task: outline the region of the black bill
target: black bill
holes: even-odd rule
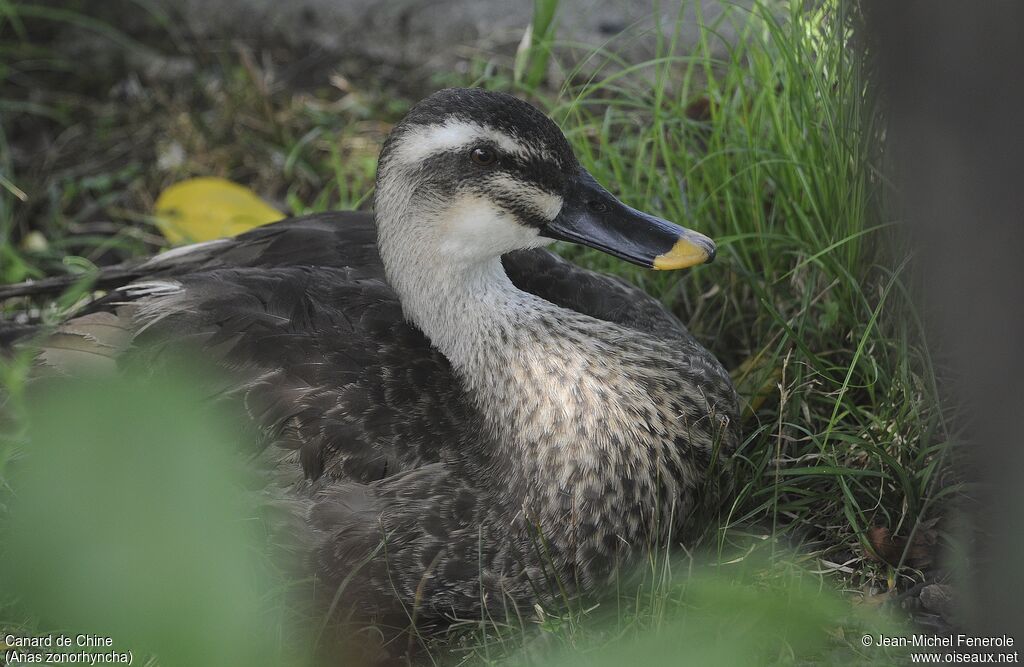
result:
[[[541,229],[541,234],[546,237],[592,247],[635,264],[661,270],[680,269],[712,261],[715,255],[715,244],[710,238],[666,220],[644,213],[625,205],[607,191],[586,171],[581,169],[556,219]]]

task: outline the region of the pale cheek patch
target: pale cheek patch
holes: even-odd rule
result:
[[[548,221],[554,220],[560,211],[563,203],[562,198],[547,191],[514,178],[506,174],[494,176],[488,183],[488,187],[493,187],[504,195],[517,201],[531,208],[542,218]]]
[[[513,250],[538,247],[550,241],[541,237],[536,229],[522,225],[510,214],[483,197],[464,195],[449,207],[440,212],[442,223],[439,230],[441,236],[440,251],[451,259],[474,260],[495,257]]]
[[[533,200],[535,205],[541,213],[543,217],[549,220],[553,220],[558,216],[563,204],[563,198],[544,191],[538,190]]]

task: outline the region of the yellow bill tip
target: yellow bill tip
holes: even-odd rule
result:
[[[669,251],[654,258],[653,268],[657,270],[671,270],[682,269],[709,262],[714,256],[714,244],[708,239],[708,245],[696,243],[686,238],[680,238]]]

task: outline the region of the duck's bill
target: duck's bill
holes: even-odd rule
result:
[[[625,205],[605,190],[589,173],[581,170],[571,194],[567,196],[557,217],[541,229],[541,234],[549,238],[585,245],[638,265],[660,270],[681,269],[712,261],[715,255],[715,244],[710,238],[666,220],[644,213]]]

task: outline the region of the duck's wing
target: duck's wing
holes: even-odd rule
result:
[[[176,277],[212,268],[247,267],[318,266],[337,268],[358,267],[368,276],[383,277],[383,268],[376,247],[376,236],[372,212],[347,211],[322,213],[293,218],[258,227],[234,237],[196,243],[175,248],[141,261],[133,261],[100,268],[92,277],[92,287],[97,290],[110,290],[122,287],[134,280]],[[59,293],[80,281],[83,275],[53,277],[0,286],[0,300],[25,296],[43,296]]]
[[[288,266],[277,267],[210,269],[179,277],[135,282],[95,303],[88,314],[69,320],[43,344],[40,361],[53,372],[73,372],[96,361],[154,369],[200,353],[203,362],[218,365],[226,382],[206,388],[211,396],[237,397],[273,446],[262,450],[282,470],[310,480],[346,479],[369,482],[437,460],[482,438],[477,416],[445,358],[433,348],[421,332],[404,321],[396,295],[382,279],[363,276],[359,269]]]
[[[174,249],[140,263],[125,264],[101,269],[94,279],[95,289],[116,289],[136,280],[158,280],[181,277],[212,269],[227,268],[272,268],[308,266],[346,270],[362,278],[384,279],[384,270],[376,246],[376,232],[372,214],[368,212],[330,212],[289,219],[253,229],[236,237],[195,244]],[[563,307],[668,339],[690,337],[684,325],[657,300],[622,279],[582,268],[543,248],[506,254],[502,259],[507,272],[516,286]],[[58,277],[38,281],[0,287],[0,301],[10,297],[58,292],[74,283],[74,277]]]
[[[409,614],[438,619],[445,613],[468,614],[481,604],[479,586],[472,585],[480,568],[479,537],[498,544],[488,528],[478,536],[476,514],[495,504],[480,502],[479,491],[453,472],[465,465],[481,465],[492,446],[483,422],[443,356],[434,349],[420,331],[405,322],[396,297],[386,282],[343,268],[288,266],[209,269],[180,277],[137,281],[97,302],[90,313],[66,322],[43,346],[41,360],[53,372],[76,372],[84,362],[137,367],[158,376],[199,353],[203,365],[216,364],[221,372],[205,374],[195,383],[212,400],[231,400],[248,412],[242,423],[254,424],[254,457],[278,484],[266,490],[264,515],[286,565],[294,558],[302,578],[315,573],[315,593],[325,596],[323,610],[337,605],[340,617],[353,608],[397,629],[408,625]],[[416,613],[409,610],[418,603],[431,606]],[[500,579],[499,573],[483,573],[487,581]],[[494,519],[492,525],[506,531],[506,524]],[[421,577],[427,571],[440,573],[437,577]]]
[[[376,231],[372,213],[350,211],[323,213],[288,219],[255,228],[235,237],[179,247],[156,256],[138,266],[137,275],[181,276],[200,270],[216,268],[312,266],[345,269],[361,277],[384,278],[384,270],[376,247]]]

